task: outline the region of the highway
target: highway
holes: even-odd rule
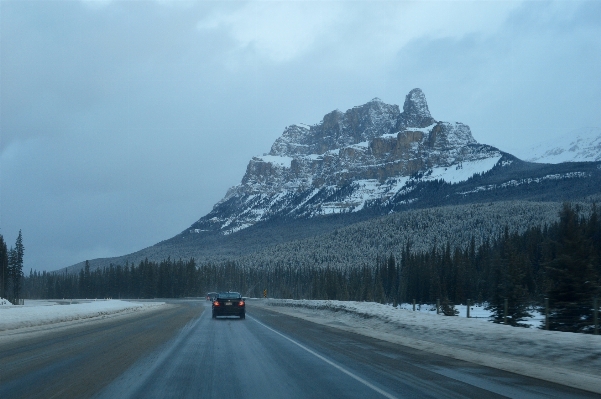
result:
[[[53,332],[15,344],[0,344],[0,398],[96,397],[101,398],[440,398],[592,398],[598,395],[409,348],[298,319],[248,304],[246,319],[229,318],[211,319],[210,303],[203,301],[175,301],[173,305],[164,310],[142,315],[124,322],[117,320],[99,325],[80,327],[63,332]]]

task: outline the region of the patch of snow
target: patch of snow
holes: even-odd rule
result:
[[[362,142],[361,142],[354,144],[348,147],[355,147],[364,148],[368,148],[368,141],[364,141]]]
[[[463,195],[475,193],[483,191],[487,191],[511,187],[515,187],[526,184],[534,184],[543,182],[547,180],[557,180],[577,178],[584,178],[590,176],[590,174],[583,172],[568,172],[570,173],[560,174],[547,175],[540,178],[529,178],[517,180],[511,180],[501,184],[496,184],[476,187],[474,190],[458,193],[459,194]]]
[[[271,155],[267,155],[265,156],[255,157],[265,162],[284,167],[289,168],[290,168],[292,159],[294,158],[290,157],[284,156]]]
[[[502,156],[498,156],[472,161],[462,163],[458,165],[454,165],[450,167],[440,167],[432,168],[432,174],[424,178],[424,180],[436,180],[441,179],[448,183],[457,183],[465,181],[477,173],[483,173],[492,169],[497,163]]]
[[[322,159],[323,157],[322,155],[316,154],[311,154],[304,156],[305,159],[316,160]]]
[[[0,306],[13,306],[7,299],[3,298],[0,297]]]
[[[227,230],[223,232],[223,235],[228,235],[244,229],[249,227],[253,225],[252,223],[245,223],[228,230]]]
[[[411,198],[413,199],[404,200],[397,202],[397,204],[402,205],[408,205],[417,201],[419,199],[415,198]],[[392,211],[389,213],[393,213],[393,211]]]
[[[437,124],[438,123],[434,123],[424,128],[410,127],[408,127],[403,130],[407,131],[421,131],[427,133],[431,131]]]
[[[314,197],[320,190],[321,189],[315,188],[295,209],[300,209],[303,205]]]
[[[25,306],[6,306],[0,307],[0,331],[12,330],[20,328],[37,326],[72,321],[76,321],[95,318],[122,313],[126,313],[164,305],[164,302],[133,302],[118,300],[87,300],[39,301],[25,300]]]
[[[359,207],[355,208],[355,212],[361,210],[364,206],[366,202],[382,198],[390,197],[393,195],[398,193],[407,183],[410,180],[409,177],[399,177],[401,178],[392,179],[382,184],[376,179],[357,180],[355,184],[358,188],[346,200],[350,202],[355,202],[362,205]]]
[[[470,318],[481,319],[489,321],[493,313],[489,310],[486,310],[486,304],[470,304]],[[537,309],[529,309],[528,311],[532,316],[523,320],[522,323],[527,325],[530,328],[537,328],[541,326],[544,321],[544,315],[540,313]],[[432,304],[416,304],[416,311],[436,315],[436,306]],[[467,305],[460,304],[455,306],[455,308],[458,312],[457,316],[467,318]],[[413,311],[413,306],[410,302],[397,305],[399,309],[409,310]]]

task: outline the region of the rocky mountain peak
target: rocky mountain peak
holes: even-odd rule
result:
[[[345,112],[335,110],[325,115],[320,123],[307,127],[294,125],[286,128],[283,134],[274,142],[269,155],[294,157],[302,155],[315,154],[323,154],[328,151],[339,149],[343,147],[367,141],[383,134],[393,133],[396,129],[401,114],[398,105],[389,105],[378,99],[375,99],[365,104],[354,107]]]
[[[406,96],[405,101],[403,107],[403,111],[408,114],[411,114],[424,117],[431,117],[428,107],[426,98],[422,90],[417,87],[409,92]]]
[[[401,128],[408,127],[415,127],[422,128],[431,125],[435,122],[430,113],[425,96],[421,89],[415,88],[409,92],[406,96],[401,117],[400,126]]]
[[[412,176],[421,176],[425,179],[451,181],[470,178],[471,174],[463,172],[465,167],[473,173],[485,171],[493,167],[501,156],[498,150],[475,141],[468,126],[460,123],[437,122],[431,117],[424,93],[419,89],[414,89],[406,96],[402,113],[397,105],[388,104],[377,98],[343,112],[338,110],[327,113],[319,123],[312,125],[293,125],[286,128],[281,136],[274,142],[268,155],[252,157],[241,184],[235,187],[214,207],[213,211],[193,225],[196,230],[217,230],[225,234],[230,234],[259,222],[275,217],[311,217],[330,213],[357,212],[376,203],[384,203],[412,190]]]

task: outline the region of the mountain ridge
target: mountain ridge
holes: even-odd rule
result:
[[[452,173],[452,167],[458,170],[465,166],[475,174],[489,170],[503,157],[501,151],[494,147],[479,143],[473,138],[469,126],[458,122],[453,123],[437,121],[430,114],[424,93],[417,87],[406,95],[402,113],[397,105],[386,104],[377,98],[343,112],[336,110],[325,115],[321,122],[307,127],[298,125],[288,126],[272,146],[269,154],[254,157],[250,160],[245,174],[240,184],[231,188],[223,199],[216,204],[211,212],[192,225],[190,231],[202,233],[218,232],[227,235],[249,227],[258,222],[281,216],[309,218],[326,214],[362,211],[371,201],[395,196],[405,188],[414,173],[428,174],[430,180],[439,179],[456,182],[461,174],[463,181],[469,177],[463,173]],[[347,187],[345,196],[339,192],[341,187]],[[335,194],[335,201],[326,200]]]
[[[555,164],[565,162],[592,162],[601,161],[601,128],[589,127],[585,127],[573,130],[552,140],[540,143],[524,151],[517,151],[515,154],[520,156],[525,160],[530,162],[545,163],[551,163]]]
[[[209,213],[176,236],[131,254],[118,257],[90,260],[92,268],[150,260],[159,261],[168,258],[194,258],[200,262],[217,262],[240,259],[252,259],[251,255],[275,246],[329,234],[334,230],[358,223],[372,221],[377,224],[381,218],[391,213],[408,212],[445,206],[462,207],[470,204],[504,202],[521,209],[523,201],[558,204],[564,201],[581,201],[588,197],[601,198],[601,162],[577,162],[550,164],[526,162],[493,146],[478,143],[473,137],[468,124],[437,121],[431,116],[425,96],[420,89],[414,89],[406,95],[402,110],[396,105],[386,104],[377,98],[343,112],[336,110],[329,113],[316,125],[289,125],[272,145],[269,153],[251,158],[241,183],[231,188]],[[547,206],[540,206],[540,220],[548,220]],[[69,272],[83,268],[84,261],[67,268]],[[534,214],[537,207],[528,207]]]

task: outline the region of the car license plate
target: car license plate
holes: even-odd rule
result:
[[[231,306],[232,304],[232,302],[226,302],[225,305],[227,306]]]

